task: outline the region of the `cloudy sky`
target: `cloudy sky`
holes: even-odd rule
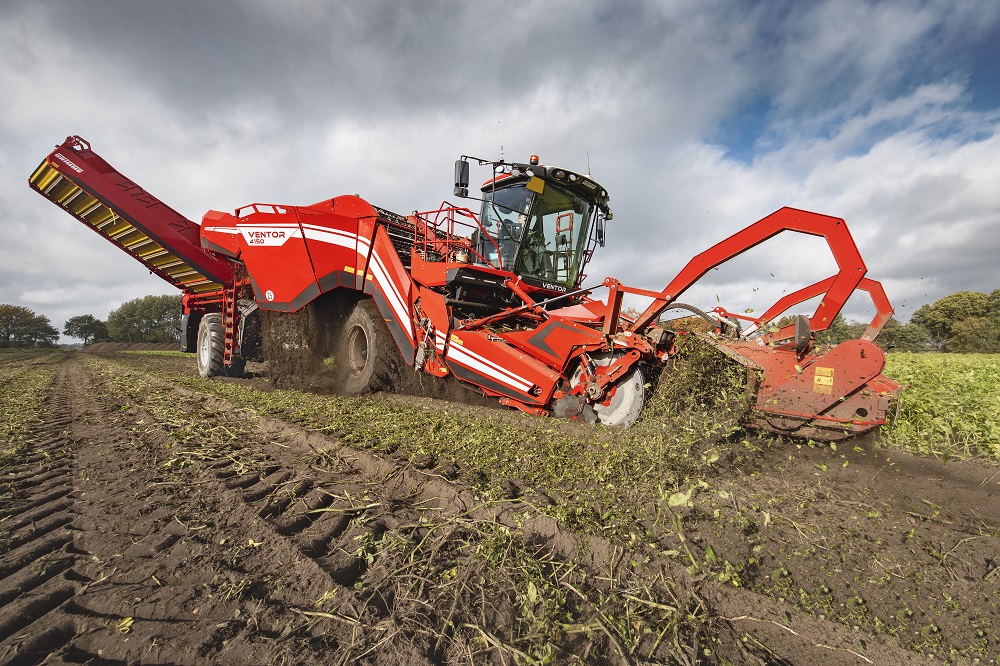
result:
[[[464,153],[523,161],[534,152],[545,162],[592,173],[610,192],[615,215],[605,247],[587,270],[596,282],[609,274],[632,286],[661,290],[691,256],[786,204],[847,219],[873,278],[881,281],[904,322],[917,307],[958,290],[991,291],[1000,287],[1000,6],[995,0],[756,2],[713,1],[493,1],[149,0],[5,0],[0,5],[0,302],[28,306],[61,328],[67,317],[87,313],[103,318],[125,300],[173,289],[30,189],[26,179],[51,148],[72,133],[86,138],[105,159],[190,219],[256,201],[307,204],[342,193],[358,193],[376,205],[403,212],[432,209],[451,196],[452,161]],[[834,266],[821,240],[800,236],[768,242],[707,276],[682,299],[708,307],[762,310],[779,295],[831,275]],[[870,317],[870,302],[862,295],[849,303],[848,318]]]

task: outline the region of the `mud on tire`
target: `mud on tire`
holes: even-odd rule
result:
[[[221,313],[211,313],[203,316],[199,325],[196,351],[199,376],[206,378],[217,376],[243,376],[245,361],[241,358],[233,356],[232,363],[228,368],[224,364],[224,331]]]
[[[335,359],[343,393],[351,395],[394,389],[400,370],[402,359],[379,310],[372,299],[362,299],[356,303],[347,319],[339,336]]]

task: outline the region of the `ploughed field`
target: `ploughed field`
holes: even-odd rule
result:
[[[740,381],[706,351],[691,347],[684,362],[661,376],[642,420],[631,430],[594,427],[476,406],[394,394],[349,398],[276,388],[262,365],[249,380],[202,380],[191,356],[171,353],[24,352],[0,354],[0,664],[36,663],[541,664],[897,664],[929,660],[996,664],[1000,648],[1000,361],[995,357],[890,356],[887,374],[909,384],[895,427],[881,435],[825,445],[759,436],[736,427],[744,402]]]

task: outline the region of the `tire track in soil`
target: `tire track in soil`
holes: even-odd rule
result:
[[[308,622],[291,609],[316,599],[337,586],[331,577],[260,520],[247,504],[223,508],[218,525],[190,519],[205,502],[198,492],[177,492],[176,481],[162,481],[157,475],[153,446],[134,435],[97,397],[77,361],[61,362],[47,405],[48,417],[39,431],[42,439],[25,459],[2,478],[16,496],[4,520],[9,549],[0,559],[0,664],[58,663],[307,663],[320,661],[288,637],[313,639],[316,650],[336,647],[338,634]],[[257,557],[241,559],[241,550],[252,549]]]
[[[508,663],[512,653],[498,648],[496,636],[458,636],[458,629],[434,631],[454,619],[453,626],[469,627],[459,620],[475,619],[493,632],[508,630],[516,612],[513,590],[476,590],[483,597],[476,609],[468,608],[469,599],[455,597],[451,608],[433,609],[426,614],[412,613],[412,605],[432,607],[427,598],[409,598],[410,590],[395,584],[394,575],[414,562],[382,561],[382,538],[424,543],[437,526],[447,523],[458,544],[473,544],[458,556],[466,561],[482,540],[475,527],[464,529],[462,524],[486,523],[521,533],[519,513],[531,508],[518,502],[499,509],[485,509],[469,491],[453,485],[436,473],[418,470],[396,459],[382,459],[285,422],[259,417],[259,427],[267,444],[253,456],[235,456],[204,463],[192,459],[192,467],[205,467],[201,482],[221,498],[228,493],[243,505],[242,510],[229,504],[226,511],[238,525],[262,518],[274,532],[265,542],[281,537],[328,576],[329,584],[309,600],[334,596],[321,612],[303,613],[348,624],[351,635],[336,642],[336,663],[452,663],[457,655],[447,653],[441,642],[451,641],[468,649],[460,655],[463,662],[473,659],[475,663]],[[562,545],[569,547],[564,557],[552,548],[561,538],[554,520],[542,517],[526,520],[521,545],[548,566],[569,572],[586,567],[586,561],[574,561],[578,550],[572,537],[562,534]],[[152,379],[183,403],[196,403],[224,425],[234,409],[223,401]],[[574,648],[581,654],[607,655],[612,643],[599,632],[576,641]],[[429,555],[449,562],[439,569],[447,571],[455,561],[454,554],[439,555],[455,547],[440,540]],[[592,586],[607,570],[590,569],[589,581],[575,583],[596,598]],[[595,612],[589,601],[570,603],[588,614],[573,618],[582,626]],[[627,557],[620,549],[613,554],[616,561]],[[421,590],[428,581],[415,576]],[[592,552],[590,560],[604,561]],[[257,458],[247,466],[246,457]],[[610,663],[629,661],[619,657]]]
[[[64,618],[55,619],[53,612],[79,591],[85,581],[73,568],[76,558],[73,546],[72,520],[73,464],[67,428],[71,425],[68,396],[61,392],[48,400],[48,419],[36,434],[40,440],[19,464],[5,472],[0,482],[10,491],[11,500],[2,519],[7,538],[6,551],[0,558],[0,663],[34,663],[50,651],[63,645],[72,637],[75,628]],[[35,624],[43,625],[41,629],[34,629]]]
[[[329,654],[337,655],[337,663],[441,663],[430,640],[397,627],[391,590],[370,595],[357,592],[375,559],[358,556],[359,545],[373,544],[406,521],[416,527],[423,512],[457,514],[467,506],[452,506],[454,491],[438,492],[437,479],[423,475],[392,478],[398,466],[361,464],[346,448],[347,458],[324,457],[332,467],[318,470],[301,462],[302,453],[316,453],[296,428],[281,461],[263,455],[260,471],[242,472],[232,460],[193,464],[184,479],[166,480],[155,472],[162,463],[153,453],[166,443],[120,416],[126,407],[134,419],[142,410],[128,404],[113,410],[73,358],[59,365],[43,431],[60,432],[39,446],[6,480],[17,490],[20,501],[7,520],[13,547],[0,561],[0,597],[6,601],[0,625],[0,662],[5,663],[173,663],[329,663]],[[333,597],[321,612],[308,610],[315,600]],[[353,648],[359,632],[370,635],[364,650]],[[503,663],[486,652],[479,663]],[[288,425],[271,421],[269,426],[282,432]]]

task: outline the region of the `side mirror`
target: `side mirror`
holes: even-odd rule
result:
[[[797,315],[795,322],[794,329],[796,352],[800,357],[808,350],[811,339],[811,334],[809,317],[806,315]]]
[[[600,247],[605,247],[605,216],[598,215],[597,219],[596,228],[596,239]]]
[[[455,161],[455,176],[454,195],[463,198],[468,196],[468,190],[470,174],[470,167],[468,161],[460,159]]]

